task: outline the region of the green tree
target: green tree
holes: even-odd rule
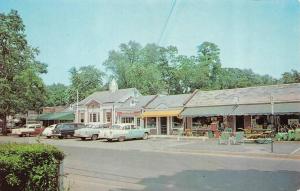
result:
[[[38,110],[43,106],[45,99],[45,87],[43,82],[39,75],[39,74],[47,72],[46,65],[36,60],[36,57],[39,52],[36,48],[32,48],[27,42],[25,32],[25,27],[20,16],[18,15],[17,11],[12,10],[8,14],[0,13],[0,117],[2,122],[4,123],[3,132],[6,133],[6,116],[24,112],[28,110]]]
[[[88,66],[84,66],[79,68],[78,70],[74,67],[70,69],[70,76],[71,84],[68,90],[68,100],[70,104],[76,102],[77,98],[77,89],[78,91],[78,96],[80,101],[89,95],[94,92],[102,89],[103,85],[103,81],[104,73],[100,70],[95,67],[95,66],[90,65]]]
[[[68,88],[67,86],[63,84],[57,83],[58,84],[53,84],[46,87],[47,96],[47,100],[46,101],[45,106],[60,106],[67,105],[68,103]]]
[[[219,83],[218,85],[219,78],[221,71],[220,50],[216,44],[209,42],[204,42],[199,46],[198,47],[198,58],[199,64],[197,68],[198,70],[198,74],[203,76],[198,80],[202,82],[203,86],[199,88],[201,88],[208,89],[206,88],[213,89],[218,89],[219,87]]]
[[[282,81],[284,83],[300,83],[300,72],[299,72],[296,70],[291,70],[290,72],[286,72],[282,74],[281,82]]]

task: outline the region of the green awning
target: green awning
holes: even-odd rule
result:
[[[300,102],[296,102],[292,103],[278,103],[274,104],[274,113],[276,114],[293,113],[300,113]]]
[[[182,111],[181,116],[187,116],[191,117],[202,116],[219,116],[234,115],[232,114],[236,106],[230,105],[232,106],[208,106],[189,108],[185,108],[183,112]]]
[[[232,115],[263,115],[270,114],[272,113],[272,109],[271,104],[250,104],[246,105],[238,105],[234,111],[233,111]]]
[[[191,108],[185,108],[181,115],[182,116],[196,117],[197,116],[216,116],[237,115],[267,115],[272,114],[272,105],[270,104],[249,104],[245,105],[239,105],[233,106],[235,105],[225,106],[202,106]],[[283,114],[296,113],[300,113],[300,102],[296,102],[294,103],[275,103],[273,106],[273,110],[274,114]]]
[[[73,112],[57,112],[53,113],[45,113],[38,116],[37,119],[41,121],[50,120],[54,120],[69,121],[73,121],[75,118],[75,116]]]

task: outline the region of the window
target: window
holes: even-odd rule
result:
[[[125,130],[130,130],[130,125],[126,125],[125,128]]]
[[[147,119],[147,128],[156,128],[156,117],[150,117],[148,118]]]
[[[106,112],[106,122],[111,122],[111,112]]]
[[[182,119],[181,119],[177,117],[172,117],[173,128],[176,129],[183,127],[182,126]]]
[[[80,122],[83,123],[84,123],[84,113],[80,113]]]
[[[90,119],[89,122],[98,122],[99,121],[99,117],[98,113],[90,113],[89,118]]]
[[[134,118],[132,117],[122,117],[121,119],[121,123],[134,123]]]
[[[140,118],[137,118],[137,126],[140,126],[141,124]]]

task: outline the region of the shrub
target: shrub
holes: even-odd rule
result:
[[[64,156],[63,152],[59,150],[53,146],[42,144],[21,144],[11,143],[9,144],[0,144],[0,190],[11,191],[54,191],[58,190],[58,177],[59,163],[63,160]]]

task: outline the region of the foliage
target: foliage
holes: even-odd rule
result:
[[[63,84],[57,83],[58,84],[53,84],[46,87],[47,97],[47,99],[45,103],[45,106],[60,106],[67,105],[68,103],[68,88],[67,86]]]
[[[45,87],[43,82],[39,75],[47,72],[46,65],[36,60],[36,56],[40,53],[36,48],[32,48],[27,42],[25,32],[25,27],[17,11],[11,11],[7,14],[0,13],[0,116],[3,121],[5,121],[6,116],[12,114],[25,112],[28,110],[38,110],[44,104],[45,98]],[[4,131],[5,133],[5,126]]]
[[[68,90],[68,99],[69,103],[73,103],[76,102],[77,96],[77,89],[78,91],[78,96],[80,101],[92,93],[98,90],[101,90],[103,83],[103,81],[104,73],[95,67],[95,66],[90,65],[88,66],[80,67],[78,70],[74,67],[70,69],[70,75],[71,84]]]
[[[299,72],[295,70],[291,70],[291,72],[286,72],[282,74],[281,82],[282,81],[284,83],[300,83],[300,72]]]
[[[53,146],[40,144],[0,144],[0,190],[11,191],[38,191],[43,190],[56,191],[58,187],[58,182],[57,175],[59,166],[59,162],[63,160],[64,154],[59,150]]]

